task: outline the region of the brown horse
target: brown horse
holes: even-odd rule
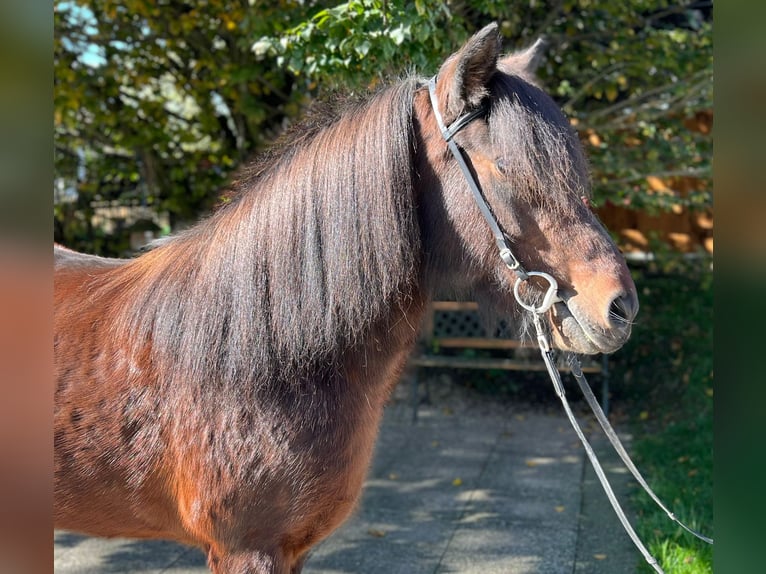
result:
[[[464,178],[438,129],[425,82],[411,78],[297,131],[242,178],[237,196],[207,219],[131,261],[104,259],[57,248],[55,283],[55,526],[95,535],[172,539],[205,548],[212,572],[298,573],[311,547],[331,533],[352,512],[365,478],[384,405],[405,363],[430,294],[446,287],[488,297],[503,309],[512,309],[515,273],[504,264]],[[588,167],[575,134],[552,100],[535,86],[530,72],[536,49],[501,58],[497,26],[491,25],[470,39],[439,71],[436,95],[445,124],[481,105],[486,110],[455,136],[498,221],[524,266],[556,277],[562,299],[545,314],[557,347],[582,353],[613,352],[626,341],[637,306],[636,292],[623,258],[583,199],[588,193]],[[526,297],[540,288],[529,280]]]

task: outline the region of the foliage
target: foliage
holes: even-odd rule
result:
[[[579,131],[592,159],[596,203],[610,201],[652,211],[711,205],[711,127],[703,114],[712,109],[712,0],[672,3],[666,0],[637,0],[625,4],[605,0],[463,1],[351,0],[343,3],[288,0],[251,1],[213,0],[191,3],[180,0],[59,0],[55,5],[55,171],[60,182],[75,182],[76,204],[57,198],[57,238],[72,241],[71,230],[79,228],[83,241],[94,234],[88,212],[94,198],[140,201],[171,213],[174,227],[208,208],[234,169],[263,145],[312,98],[339,87],[366,89],[401,73],[433,74],[439,63],[471,33],[493,20],[500,23],[506,47],[526,46],[543,34],[549,47],[538,75]]]
[[[712,20],[707,3],[673,4],[666,1],[633,2],[630,9],[619,3],[581,3],[582,7],[561,23],[559,49],[555,55],[557,86],[554,91],[564,98],[562,105],[586,140],[594,167],[594,182],[598,198],[630,204],[639,209],[668,210],[674,205],[700,207],[711,204],[711,172],[712,142],[708,125],[695,123],[698,114],[712,109]],[[687,196],[673,190],[682,178],[691,178],[704,183]],[[665,193],[653,193],[650,176],[664,180],[668,187]]]
[[[54,213],[57,222],[56,239],[84,248],[98,233],[91,224],[93,200],[115,200],[127,204],[143,203],[170,213],[175,226],[197,218],[200,212],[210,207],[231,171],[281,127],[282,118],[297,113],[300,94],[292,94],[292,75],[277,68],[273,62],[255,60],[250,52],[251,38],[277,28],[301,4],[287,0],[262,3],[251,7],[247,3],[217,0],[189,3],[177,0],[65,0],[54,4],[54,83],[55,175],[62,184]]]
[[[633,448],[638,466],[656,493],[680,519],[704,534],[713,536],[713,376],[712,339],[713,289],[709,261],[681,263],[678,258],[668,257],[636,276],[642,307],[630,342],[612,357],[614,381],[623,383],[616,390],[627,400],[635,438]],[[712,572],[712,548],[673,525],[644,492],[635,495],[634,505],[639,515],[636,523],[637,531],[668,574],[699,574]],[[640,571],[653,572],[647,564]]]
[[[710,178],[712,145],[708,124],[695,123],[697,113],[712,109],[712,2],[671,3],[665,0],[638,0],[629,4],[598,0],[563,0],[524,2],[471,1],[459,3],[420,0],[413,12],[404,1],[360,0],[322,10],[276,37],[262,37],[253,48],[261,58],[268,54],[276,55],[278,63],[296,74],[305,74],[319,84],[365,85],[409,65],[428,75],[435,72],[439,62],[472,31],[493,20],[500,22],[507,45],[529,46],[538,36],[546,37],[549,51],[539,75],[580,132],[591,154],[596,198],[650,210],[667,210],[676,206],[701,207],[711,204]],[[681,179],[690,177],[700,182],[690,193],[675,189]],[[664,181],[660,194],[648,182],[649,175]]]
[[[441,55],[460,43],[467,35],[461,26],[456,31],[449,26],[450,14],[447,3],[430,0],[418,0],[413,11],[411,2],[371,0],[353,0],[333,7],[323,9],[278,36],[263,37],[254,44],[254,53],[261,58],[276,55],[278,65],[285,67],[297,76],[305,75],[333,88],[340,86],[374,84],[408,68],[424,70],[432,66]]]

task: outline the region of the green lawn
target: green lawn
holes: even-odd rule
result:
[[[615,402],[626,409],[634,436],[633,450],[637,464],[652,488],[678,518],[704,534],[713,537],[713,376],[712,333],[713,297],[712,273],[708,261],[678,266],[654,266],[635,272],[641,307],[630,342],[612,357]],[[640,513],[635,528],[667,574],[699,574],[712,572],[712,547],[700,541],[673,524],[662,511],[644,493],[634,496],[633,507]],[[639,556],[642,564],[638,572],[654,572]]]

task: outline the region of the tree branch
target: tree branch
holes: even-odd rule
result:
[[[599,74],[594,77],[587,82],[566,102],[561,106],[565,110],[571,110],[575,102],[576,102],[587,94],[588,90],[596,83],[604,78],[608,75],[625,67],[625,63],[616,63],[606,68]]]
[[[692,168],[676,170],[672,170],[649,173],[643,173],[618,179],[608,180],[608,185],[629,183],[646,180],[649,177],[654,177],[662,179],[676,177],[705,178],[710,176],[712,172],[710,166],[700,168]]]
[[[602,109],[592,112],[589,116],[590,120],[598,119],[615,113],[624,108],[638,105],[645,100],[649,99],[678,87],[678,82],[670,82],[646,91]],[[707,76],[710,72],[707,69],[697,72],[685,80],[692,81],[702,76]]]

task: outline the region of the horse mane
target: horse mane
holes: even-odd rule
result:
[[[292,129],[292,137],[284,138],[278,153],[271,153],[243,172],[244,176],[235,185],[236,196],[209,217],[101,279],[98,289],[122,291],[121,307],[115,310],[114,329],[131,332],[135,352],[143,352],[150,342],[151,352],[163,354],[179,377],[216,384],[250,381],[257,385],[271,378],[286,380],[308,375],[319,365],[334,370],[341,352],[360,342],[361,334],[384,319],[390,307],[402,304],[418,280],[420,243],[413,189],[414,128],[412,118],[416,80],[406,80],[335,116],[327,126],[314,123],[306,129]]]

